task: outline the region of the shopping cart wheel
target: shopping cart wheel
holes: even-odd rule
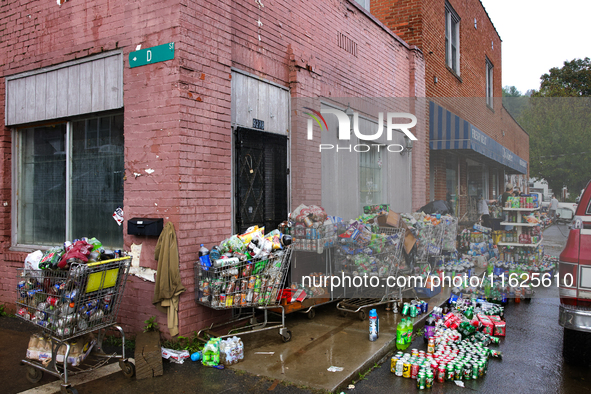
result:
[[[119,360],[119,365],[125,377],[130,378],[134,376],[135,372],[135,365],[129,361],[125,360]]]
[[[61,385],[61,387],[60,392],[63,394],[78,394],[78,391],[74,388],[69,385]]]
[[[30,366],[27,366],[27,371],[26,378],[29,382],[34,383],[38,383],[43,377],[43,371],[34,367]]]
[[[284,334],[281,334],[283,342],[288,343],[291,339],[292,334],[290,330],[285,330]]]
[[[307,314],[308,319],[314,319],[315,315],[315,310],[313,307]]]
[[[358,318],[362,321],[366,320],[367,318],[367,312],[363,309],[358,312]]]

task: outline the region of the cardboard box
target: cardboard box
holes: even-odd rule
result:
[[[506,323],[502,321],[500,322],[494,322],[494,328],[493,335],[496,336],[505,337],[506,333]]]
[[[405,235],[404,244],[406,253],[409,254],[416,242],[416,239],[411,232],[406,224],[401,218],[400,214],[391,211],[386,215],[378,216],[377,220],[380,227],[392,227],[401,228],[405,230]]]
[[[493,335],[494,329],[494,325],[492,321],[486,316],[480,315],[478,315],[478,318],[483,328],[482,332],[486,334]]]

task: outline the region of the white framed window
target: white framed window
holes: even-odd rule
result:
[[[115,209],[123,205],[124,153],[123,136],[123,114],[108,115],[80,118],[53,124],[14,129],[13,150],[15,157],[13,165],[14,195],[16,214],[13,223],[13,246],[51,246],[60,245],[66,240],[95,237],[106,247],[118,249],[123,246],[123,229],[111,218]]]
[[[374,205],[383,203],[383,193],[382,170],[383,165],[382,158],[382,153],[387,147],[381,144],[372,144],[369,142],[359,141],[371,147],[368,151],[359,153],[359,176],[360,186],[359,184],[361,206]]]
[[[355,0],[355,2],[356,2],[368,11],[370,11],[370,0]]]
[[[454,71],[458,75],[460,75],[460,19],[458,15],[448,2],[445,3],[445,42],[446,48],[445,52],[446,56],[446,65]]]
[[[493,108],[493,74],[494,68],[492,64],[488,58],[486,58],[486,99],[487,105],[492,108]]]

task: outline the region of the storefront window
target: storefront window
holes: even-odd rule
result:
[[[458,204],[458,189],[457,166],[457,157],[447,157],[446,162],[446,201],[451,202],[454,212],[458,213],[457,212],[456,208]]]
[[[19,184],[18,193],[18,214],[17,235],[19,244],[38,245],[54,245],[64,242],[66,207],[66,185],[65,181],[66,171],[66,124],[56,125],[26,129],[20,132],[21,141],[20,146],[20,173],[17,179]]]
[[[71,122],[67,124],[30,128],[20,131],[20,160],[18,182],[18,202],[17,243],[21,245],[35,245],[46,246],[60,244],[68,238],[96,237],[107,247],[120,248],[123,243],[122,229],[112,218],[113,211],[123,204],[123,184],[124,166],[123,143],[123,115],[115,115]],[[72,141],[71,147],[67,143],[68,139]],[[68,161],[72,166],[67,169]]]
[[[377,204],[382,204],[382,176],[381,169],[382,167],[381,148],[379,152],[376,146],[372,146],[369,151],[360,153],[360,192],[361,190],[360,200],[362,206]]]
[[[497,199],[499,197],[498,178],[498,174],[496,169],[492,170],[491,169],[492,189],[492,197],[493,199]]]

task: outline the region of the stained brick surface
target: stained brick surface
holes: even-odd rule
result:
[[[237,0],[204,1],[168,0],[158,2],[97,0],[93,2],[69,1],[60,7],[50,0],[0,2],[0,108],[4,108],[5,76],[53,65],[106,51],[123,50],[125,62],[124,70],[125,184],[124,208],[126,217],[160,217],[175,224],[179,244],[181,276],[187,291],[181,298],[179,315],[181,335],[229,317],[226,312],[218,312],[194,304],[193,262],[197,259],[199,243],[216,244],[232,233],[231,156],[231,75],[233,67],[289,88],[292,97],[344,97],[348,96],[391,97],[426,96],[424,53],[401,40],[375,18],[348,0],[312,2],[303,0],[267,2],[260,8],[255,1]],[[0,302],[14,302],[15,268],[21,266],[26,254],[11,252],[12,179],[11,168],[11,130],[3,126],[0,135],[0,155],[3,159],[0,169],[0,200],[8,205],[0,205]],[[317,153],[317,144],[304,138],[303,128],[292,112],[292,207],[302,202],[316,203],[320,201],[320,157]],[[157,312],[151,303],[154,284],[130,276],[120,314],[120,321],[128,331],[139,331],[150,316],[156,315],[161,326],[165,327],[165,316]],[[175,60],[129,69],[126,56],[140,43],[145,48],[175,41]],[[124,235],[125,250],[133,243],[143,245],[141,265],[153,268],[157,266],[153,256],[156,239]],[[413,152],[413,164],[419,175],[413,182],[419,196],[424,192],[426,140],[421,138],[420,147]],[[356,56],[338,45],[339,34],[345,35],[357,44]],[[428,131],[424,123],[417,126],[417,133],[425,137]],[[423,102],[416,111],[426,111]],[[4,125],[4,114],[2,110],[0,120]]]
[[[447,0],[460,18],[460,75],[456,75],[445,63],[445,0],[371,0],[371,12],[395,33],[410,44],[418,46],[423,52],[425,57],[425,87],[426,95],[453,113],[468,121],[529,163],[529,136],[514,120],[502,105],[502,43],[499,35],[481,2],[477,0]],[[486,57],[494,65],[493,77],[493,108],[488,107],[486,103]],[[431,165],[440,166],[442,162],[437,162],[438,153],[432,152],[426,146],[427,168],[424,185],[429,188],[429,173]],[[435,185],[435,199],[445,197],[445,178],[441,179],[437,178]],[[460,177],[462,182],[461,187],[466,189],[466,173],[462,172]],[[434,169],[438,175],[445,177],[445,167]],[[429,197],[430,190],[424,195]]]

